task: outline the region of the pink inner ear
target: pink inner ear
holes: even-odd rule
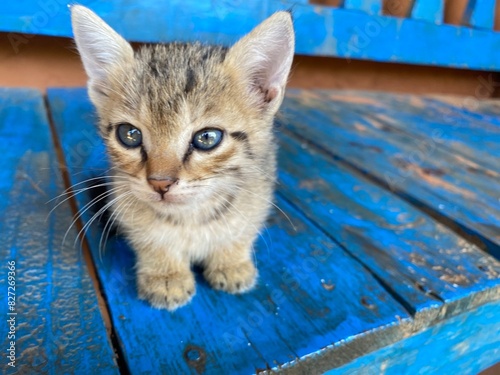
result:
[[[276,87],[272,86],[266,90],[262,89],[262,91],[264,95],[264,101],[267,103],[271,102],[278,94],[278,90]]]

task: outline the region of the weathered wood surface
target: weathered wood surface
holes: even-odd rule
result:
[[[298,1],[287,0],[237,1],[215,0],[210,1],[186,0],[157,1],[151,0],[132,1],[118,0],[82,0],[78,2],[93,9],[120,33],[130,40],[144,42],[199,41],[211,43],[231,44],[275,11],[292,9],[295,22],[296,38],[296,54],[334,56],[343,58],[430,65],[496,71],[500,71],[500,61],[498,57],[499,34],[491,30],[431,23],[442,19],[442,0],[418,1],[414,5],[412,18],[404,19],[379,15],[381,0],[345,0],[343,9],[307,4],[304,0]],[[21,51],[28,46],[34,34],[72,37],[67,0],[0,1],[0,31],[8,32],[7,36],[15,52]],[[476,1],[477,10],[472,16],[472,24],[477,26],[488,24],[483,18],[487,12],[489,0]],[[481,46],[481,53],[477,53],[477,46]]]
[[[428,374],[449,374],[472,375],[479,374],[482,370],[495,364],[500,356],[500,323],[498,316],[500,309],[500,302],[496,301],[485,304],[474,311],[456,316],[392,345],[358,358],[354,361],[337,369],[326,372],[325,375],[375,375]]]
[[[27,89],[0,89],[0,123],[2,163],[0,170],[0,257],[2,261],[0,281],[0,311],[3,321],[0,328],[2,347],[1,371],[5,374],[33,374],[37,373],[56,374],[70,373],[81,374],[118,374],[117,368],[93,287],[81,251],[73,245],[77,234],[74,229],[69,231],[64,244],[63,238],[70,222],[71,210],[68,204],[63,204],[49,216],[52,205],[46,203],[64,189],[50,133],[43,100],[40,92]],[[7,264],[10,260],[15,262],[15,311],[8,310],[8,269]],[[9,367],[7,353],[11,341],[15,342],[15,368]],[[16,322],[15,339],[9,339],[7,320],[14,317]],[[18,315],[7,315],[14,312]]]
[[[287,100],[287,107],[301,105],[303,114],[286,111],[282,125],[279,181],[277,203],[289,216],[298,231],[278,212],[274,214],[257,245],[257,258],[261,276],[259,286],[254,292],[241,296],[233,296],[213,291],[198,276],[198,292],[192,304],[173,313],[155,310],[137,300],[132,251],[120,237],[111,237],[100,259],[98,248],[104,223],[89,230],[88,238],[109,306],[111,317],[128,367],[133,374],[142,371],[158,372],[167,368],[178,373],[218,373],[222,370],[233,373],[247,373],[270,367],[294,373],[314,374],[344,365],[358,358],[404,339],[456,316],[474,311],[482,304],[500,299],[500,263],[389,191],[377,186],[358,173],[314,146],[322,139],[362,142],[358,139],[346,140],[344,128],[331,126],[331,119],[320,121],[304,113],[325,111],[321,105],[315,111],[305,105],[317,99],[312,92],[293,92]],[[49,91],[49,101],[68,166],[72,184],[103,174],[107,168],[102,144],[95,132],[93,112],[83,89],[55,89]],[[76,199],[81,208],[89,201],[89,196],[80,193]],[[298,140],[284,129],[305,130]],[[352,127],[346,111],[334,121],[346,121]],[[364,141],[370,145],[371,133],[364,132]],[[477,365],[482,368],[492,362],[484,361]],[[498,353],[493,353],[491,361],[499,360]],[[87,212],[83,217],[87,222],[91,214]]]
[[[500,252],[500,194],[498,180],[500,174],[498,152],[500,141],[500,126],[483,119],[478,113],[474,116],[462,115],[459,108],[441,104],[433,98],[429,99],[412,96],[395,96],[378,93],[290,91],[284,110],[288,128],[320,146],[332,154],[345,160],[373,176],[389,188],[410,197],[419,203],[451,219],[470,232],[480,236],[488,250],[498,256]]]
[[[369,272],[313,225],[299,212],[279,197],[277,203],[286,213],[297,230],[293,230],[288,220],[278,212],[273,215],[256,246],[260,283],[255,291],[241,296],[234,296],[211,290],[202,279],[198,277],[198,292],[191,304],[173,313],[153,309],[137,299],[132,252],[122,239],[111,238],[101,259],[98,249],[103,227],[93,226],[87,234],[110,309],[112,319],[128,365],[132,373],[170,371],[174,373],[193,373],[197,369],[204,373],[249,373],[286,364],[294,368],[293,360],[313,354],[320,354],[324,348],[365,332],[391,329],[409,317],[404,308],[391,297]],[[100,174],[106,169],[103,147],[95,131],[91,107],[84,90],[49,90],[49,101],[67,160],[72,183],[76,184]],[[392,342],[393,333],[386,339],[371,343],[369,337],[362,338],[368,348]],[[78,204],[82,208],[90,198],[85,195],[78,195]],[[349,353],[344,353],[336,359],[339,365],[349,359]],[[314,362],[306,363],[310,371],[320,371]],[[201,354],[199,360],[190,359],[197,351]],[[90,215],[83,215],[87,222]]]
[[[279,156],[280,180],[279,190],[284,192],[286,197],[378,276],[412,314],[432,314],[458,313],[449,307],[459,300],[461,304],[470,298],[476,298],[478,292],[493,287],[492,293],[500,298],[500,292],[497,287],[500,283],[500,263],[470,244],[390,192],[368,182],[359,174],[326,157],[316,149],[283,134]],[[335,137],[336,133],[330,129],[331,136]],[[438,312],[444,304],[444,311]],[[309,135],[314,133],[308,128]],[[468,308],[467,303],[461,307]],[[368,164],[365,169],[371,170]]]

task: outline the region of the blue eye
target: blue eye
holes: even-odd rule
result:
[[[142,135],[141,131],[132,125],[128,123],[122,123],[117,128],[117,137],[120,142],[127,148],[136,148],[142,145]]]
[[[215,129],[205,129],[195,133],[193,138],[192,143],[195,148],[205,151],[210,150],[214,148],[219,145],[222,139],[223,134],[221,130]]]

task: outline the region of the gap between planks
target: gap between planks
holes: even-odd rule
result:
[[[106,330],[106,334],[114,352],[120,374],[129,375],[130,373],[127,365],[113,325],[110,314],[108,304],[103,292],[103,288],[97,274],[96,267],[93,260],[85,233],[82,231],[83,227],[82,218],[80,217],[75,221],[76,230],[80,233],[78,236],[80,240],[82,253],[87,267],[90,278],[94,287],[95,293],[98,301],[98,305],[103,319]],[[44,104],[50,128],[51,136],[57,158],[59,170],[62,176],[64,185],[71,197],[68,201],[74,218],[78,213],[78,209],[71,183],[65,158],[63,153],[61,144],[53,119],[50,104],[46,95],[44,95]]]
[[[346,167],[359,173],[373,184],[390,192],[405,201],[418,210],[431,217],[432,219],[448,228],[458,236],[470,243],[476,246],[486,253],[500,260],[500,247],[492,241],[478,233],[472,228],[467,228],[424,202],[400,189],[395,188],[369,171],[358,166],[354,163],[334,152],[325,148],[320,144],[313,141],[304,135],[289,129],[283,130],[296,139],[299,139],[319,150],[324,154],[334,159]]]
[[[451,317],[470,311],[489,302],[500,300],[500,286],[476,292],[473,296],[468,296],[452,301],[447,301],[434,293],[429,293],[430,297],[436,300],[439,306],[417,311],[412,307],[394,290],[366,265],[364,261],[337,240],[333,236],[314,220],[309,219],[310,223],[323,233],[345,251],[362,266],[376,279],[384,290],[388,293],[404,308],[411,318],[400,325],[404,335],[415,334],[446,320]],[[487,245],[482,236],[470,234],[470,229],[461,229],[460,225],[444,215],[400,190],[393,189],[385,182],[376,176],[350,162],[341,156],[323,147],[301,134],[289,129],[282,128],[282,132],[299,141],[305,143],[325,156],[332,158],[337,162],[353,172],[361,175],[371,183],[395,195],[444,226],[460,237],[476,246],[482,251],[492,256],[491,251],[485,250]],[[278,194],[292,206],[299,211],[304,212],[292,202],[277,188]],[[496,244],[494,250],[499,249]]]
[[[400,305],[408,315],[413,318],[415,317],[416,311],[410,304],[395,291],[380,277],[367,266],[358,256],[353,253],[343,244],[339,241],[314,220],[307,218],[308,222],[318,230],[320,231],[328,238],[352,257],[367,273],[371,275],[392,298],[400,304]],[[303,211],[283,193],[278,188],[276,192],[280,197],[282,199],[299,212],[303,213]],[[440,302],[444,303],[444,301],[440,298]],[[307,144],[311,142],[306,140]]]

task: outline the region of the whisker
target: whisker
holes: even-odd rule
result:
[[[124,199],[117,207],[112,214],[108,219],[101,235],[101,238],[99,244],[99,257],[102,262],[102,251],[105,247],[107,243],[111,230],[120,213],[120,209],[124,214],[134,203],[137,204],[137,201],[133,200],[128,201]],[[104,242],[102,241],[104,237]],[[111,220],[111,225],[110,223]]]
[[[77,236],[77,239],[82,237],[82,241],[85,235],[87,230],[89,229],[91,225],[95,220],[118,200],[131,194],[133,193],[129,191],[125,193],[116,197],[109,202],[90,218],[90,220],[86,223],[85,224],[79,232]],[[76,241],[75,244],[76,246]]]
[[[46,222],[50,216],[53,212],[56,209],[62,204],[70,199],[83,192],[91,189],[100,187],[109,186],[115,184],[112,181],[101,184],[91,186],[79,189],[71,190],[76,186],[80,185],[83,183],[88,182],[92,180],[100,179],[100,177],[89,179],[73,185],[66,189],[63,193],[45,203],[47,204],[64,196],[64,195],[68,195],[65,199],[55,205],[49,212],[45,220]]]
[[[229,224],[224,214],[221,215],[224,220],[229,234],[231,231],[231,230],[229,226]],[[222,197],[222,194],[216,192],[214,198],[217,198],[215,199]],[[219,203],[218,201],[217,203]]]
[[[81,193],[87,190],[90,190],[90,188],[86,188],[88,189],[82,189],[81,191],[77,191],[77,192],[67,197],[52,208],[47,215],[47,216],[45,220],[46,222],[50,216],[53,212],[55,210],[61,205],[72,198]]]
[[[98,177],[90,178],[74,184],[64,190],[64,192],[58,196],[52,199],[47,202],[48,203],[67,193],[68,193],[77,186],[86,183],[88,183],[95,180],[100,180],[108,178],[112,178],[116,176],[100,176]],[[121,177],[124,179],[125,179],[125,177]]]
[[[249,193],[267,202],[272,205],[281,212],[281,214],[285,216],[285,217],[288,221],[292,227],[295,232],[297,230],[295,226],[287,214],[277,205],[273,202],[249,190],[245,189],[240,186],[234,186],[235,188]]]
[[[226,203],[233,207],[240,215],[242,218],[246,220],[247,224],[251,225],[256,231],[256,232],[263,240],[266,245],[267,250],[269,253],[270,246],[269,248],[269,244],[265,238],[260,232],[260,230],[252,223],[248,219],[248,217],[244,215],[241,211],[237,209],[235,205],[224,197],[223,195],[219,194],[219,197],[223,199]],[[269,233],[268,231],[269,239],[270,237]],[[266,230],[267,232],[267,227]]]
[[[62,244],[63,243],[64,244],[69,233],[69,232],[73,226],[84,213],[93,206],[104,199],[118,191],[121,188],[125,188],[121,186],[120,186],[105,192],[93,199],[88,203],[81,209],[78,212],[65,233]]]
[[[47,204],[64,196],[71,195],[70,197],[66,199],[59,203],[57,204],[60,204],[64,202],[68,199],[73,197],[82,192],[96,188],[105,186],[109,186],[115,184],[112,182],[107,182],[105,183],[91,186],[74,190],[67,191],[62,193],[56,197],[46,202],[46,204]]]

